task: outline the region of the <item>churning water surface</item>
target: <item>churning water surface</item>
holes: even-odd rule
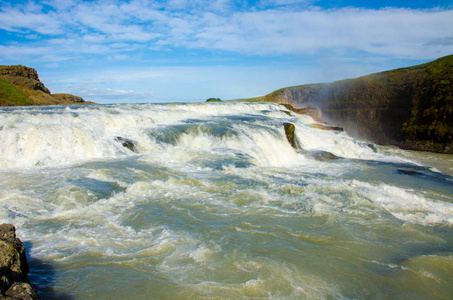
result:
[[[453,286],[453,160],[451,155],[424,154],[383,147],[376,148],[338,132],[317,129],[311,117],[291,114],[281,105],[263,103],[209,103],[203,104],[139,104],[14,108],[0,109],[0,222],[15,224],[18,235],[27,245],[31,271],[28,278],[36,285],[42,298],[97,299],[330,299],[334,298],[375,299],[451,299]],[[283,126],[286,122],[294,124],[301,149],[295,150],[287,141]],[[335,156],[322,156],[327,152]]]

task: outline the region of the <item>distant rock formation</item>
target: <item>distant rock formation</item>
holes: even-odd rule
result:
[[[60,93],[59,93],[52,94],[53,97],[62,102],[68,102],[78,104],[85,104],[86,102],[82,97],[76,96],[69,94]]]
[[[16,237],[14,225],[9,224],[2,224],[0,227],[0,298],[5,299],[40,299],[34,288],[28,283],[26,281],[29,270],[25,252],[25,247],[21,240]]]
[[[220,102],[223,101],[219,98],[209,98],[205,101],[208,102]]]
[[[318,107],[322,113],[322,117],[330,123],[343,127],[348,134],[380,144],[387,145],[395,145],[405,149],[427,151],[453,154],[453,54],[436,60],[430,63],[373,74],[354,79],[350,79],[329,83],[304,85],[285,88],[273,92],[265,96],[247,100],[273,102],[283,104],[291,104],[297,108],[311,106]]]
[[[37,71],[35,69],[19,65],[12,66],[0,66],[0,106],[17,106],[40,105],[63,105],[86,104],[92,104],[92,102],[86,102],[83,98],[67,94],[51,94],[50,90],[40,81]]]

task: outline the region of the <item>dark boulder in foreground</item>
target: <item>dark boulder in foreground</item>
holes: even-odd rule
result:
[[[26,281],[29,270],[25,252],[25,247],[21,240],[16,237],[14,225],[9,224],[2,224],[0,227],[0,298],[7,299],[40,299],[35,289],[28,283]]]

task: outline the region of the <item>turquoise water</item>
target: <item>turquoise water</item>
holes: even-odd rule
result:
[[[357,299],[451,299],[453,284],[453,156],[411,152],[378,146],[376,151],[364,142],[354,140],[345,134],[317,129],[310,117],[291,114],[277,104],[211,103],[210,104],[126,105],[14,108],[0,109],[0,220],[16,226],[18,235],[27,245],[31,271],[29,277],[43,299],[310,299],[352,298]],[[296,152],[286,141],[283,123],[295,123],[297,137],[303,149]],[[322,161],[315,155],[321,151],[333,153],[340,159]],[[135,142],[135,152],[123,146],[119,137]]]

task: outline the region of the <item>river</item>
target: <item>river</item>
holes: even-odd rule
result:
[[[453,156],[405,151],[389,147],[375,146],[353,139],[345,133],[319,129],[311,117],[288,112],[282,105],[264,103],[189,103],[185,104],[134,104],[0,108],[0,222],[16,225],[17,234],[26,245],[30,266],[29,280],[37,286],[41,299],[380,299],[451,299],[453,286]],[[294,149],[285,137],[284,123],[292,123],[301,149]]]

